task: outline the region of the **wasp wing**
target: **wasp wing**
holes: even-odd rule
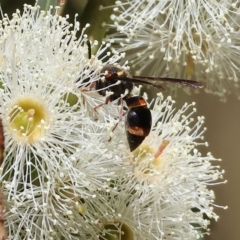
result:
[[[116,77],[118,80],[129,81],[140,84],[142,83],[143,84],[147,84],[155,87],[156,88],[161,89],[159,90],[165,91],[165,89],[160,85],[161,84],[157,82],[156,79],[150,77],[149,79],[149,77],[133,76],[118,76]]]
[[[149,84],[155,87],[159,88],[164,89],[158,82],[167,82],[178,83],[182,85],[187,86],[194,88],[202,88],[203,86],[201,83],[193,80],[179,79],[174,78],[170,78],[152,77],[148,77],[136,76],[132,76],[130,79],[132,80],[130,81]]]

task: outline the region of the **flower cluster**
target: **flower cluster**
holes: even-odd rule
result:
[[[0,23],[0,66],[1,98],[0,109],[5,138],[5,159],[1,167],[1,183],[5,207],[5,223],[9,239],[64,239],[68,240],[81,239],[122,239],[123,235],[128,239],[192,239],[206,233],[209,222],[203,216],[218,219],[213,210],[214,193],[206,187],[216,183],[223,173],[211,165],[211,161],[218,161],[210,154],[203,158],[195,147],[206,143],[201,143],[204,130],[202,130],[203,118],[199,117],[195,122],[191,115],[195,112],[193,104],[185,105],[179,111],[175,111],[173,106],[174,102],[170,97],[165,100],[161,94],[152,102],[153,129],[140,147],[131,153],[126,140],[123,120],[112,133],[113,128],[117,123],[123,107],[117,105],[117,101],[95,109],[106,100],[98,94],[94,87],[95,82],[101,80],[100,71],[105,64],[117,64],[122,55],[116,54],[110,57],[105,53],[108,45],[102,45],[95,56],[88,57],[88,49],[85,43],[87,37],[82,33],[80,37],[75,37],[79,27],[78,21],[73,26],[67,22],[67,18],[58,16],[58,9],[51,9],[47,12],[40,11],[38,6],[25,5],[23,13],[17,11],[10,20],[6,14]]]
[[[210,2],[205,0],[193,1],[189,0],[185,1],[156,1],[134,0],[132,1],[116,1],[115,12],[112,17],[114,23],[110,26],[118,31],[109,36],[110,41],[118,43],[117,47],[118,51],[127,51],[127,57],[136,67],[138,73],[143,71],[146,67],[151,66],[151,70],[150,75],[159,76],[165,76],[200,80],[205,82],[205,89],[209,92],[220,95],[223,99],[228,91],[236,91],[239,85],[240,73],[238,62],[240,49],[239,46],[239,37],[240,26],[239,22],[240,16],[239,7],[236,1],[216,0]],[[136,51],[138,58],[136,58]]]

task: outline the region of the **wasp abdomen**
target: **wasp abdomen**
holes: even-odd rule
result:
[[[133,96],[135,97],[130,97],[126,99],[126,102],[129,108],[129,110],[126,117],[126,129],[127,137],[129,145],[131,151],[135,150],[143,141],[145,138],[149,133],[151,129],[152,122],[152,118],[150,110],[147,106],[145,99],[139,96]]]

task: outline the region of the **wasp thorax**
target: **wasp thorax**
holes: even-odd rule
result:
[[[26,143],[31,143],[37,140],[42,136],[45,131],[49,119],[48,112],[45,106],[38,101],[32,98],[28,97],[24,98],[24,97],[17,100],[10,109],[9,119],[11,124],[9,126],[15,140],[20,141]]]

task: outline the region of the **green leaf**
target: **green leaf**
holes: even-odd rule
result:
[[[58,12],[60,16],[61,12],[62,13],[66,4],[67,0],[38,0],[38,4],[42,10],[46,10],[45,11],[49,10],[50,6],[54,6],[52,7],[59,6],[60,8]]]
[[[87,4],[83,12],[80,23],[82,28],[88,23],[90,24],[90,28],[89,26],[85,31],[85,32],[88,36],[89,40],[93,41],[95,40],[99,40],[97,41],[102,42],[108,28],[107,24],[110,23],[111,19],[110,17],[113,12],[113,8],[108,8],[101,10],[100,11],[100,6],[104,6],[105,7],[113,5],[115,2],[115,0],[88,0]],[[91,53],[95,54],[97,50],[95,47],[95,49],[93,48]]]

